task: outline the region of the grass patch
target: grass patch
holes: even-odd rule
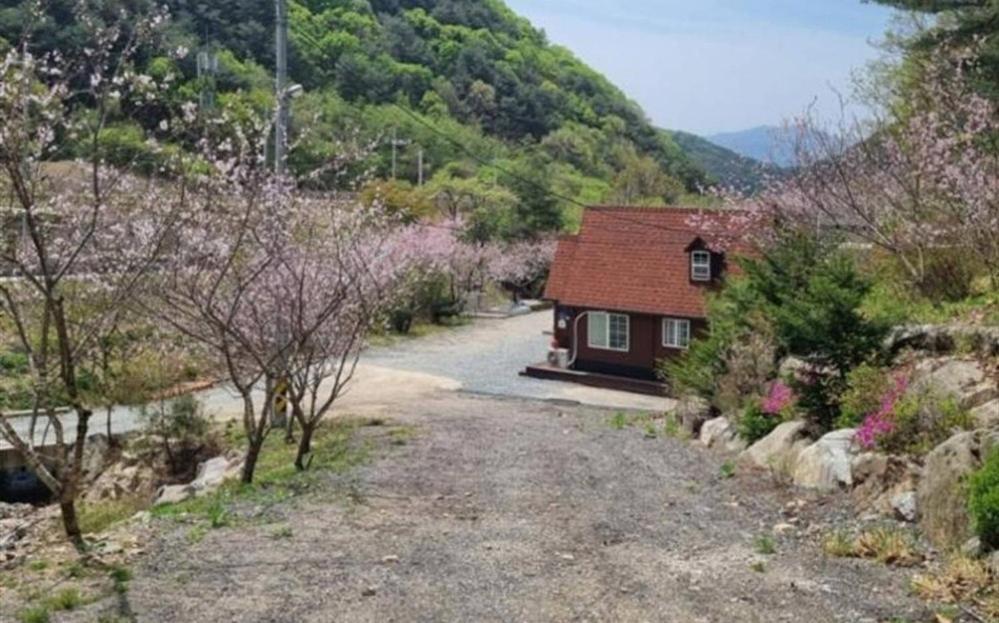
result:
[[[119,500],[112,500],[89,504],[81,504],[78,513],[80,528],[84,534],[99,534],[116,524],[128,519],[147,506],[140,498],[127,497]]]
[[[912,587],[917,596],[926,601],[951,605],[966,604],[978,614],[982,620],[999,621],[999,577],[995,577],[983,561],[958,554],[949,559],[943,567],[935,572],[917,575],[913,578]]]
[[[726,479],[730,479],[734,477],[737,469],[736,464],[732,461],[725,461],[720,467],[719,471],[721,478]]]
[[[313,439],[311,468],[303,472],[297,471],[293,465],[297,446],[285,443],[282,434],[272,434],[265,443],[258,461],[254,483],[247,486],[237,481],[228,482],[214,493],[175,504],[162,505],[153,508],[150,513],[156,518],[177,519],[193,517],[205,521],[204,529],[197,526],[188,533],[188,540],[193,543],[199,542],[205,535],[205,531],[239,524],[240,518],[233,511],[234,505],[240,502],[250,502],[266,507],[315,491],[330,473],[344,473],[367,461],[370,456],[370,444],[356,440],[356,433],[367,421],[339,419],[327,422],[320,426]],[[386,428],[386,435],[393,439],[393,435],[405,436],[412,433],[395,433],[399,428]],[[230,434],[232,441],[239,443],[241,434],[233,430]]]
[[[44,604],[49,610],[60,611],[69,611],[74,610],[84,604],[84,600],[79,590],[74,587],[71,587],[62,589],[51,596],[45,599]]]
[[[774,539],[768,535],[760,535],[754,539],[754,549],[758,554],[765,555],[772,555],[776,553],[776,545]]]
[[[609,421],[609,426],[615,430],[622,430],[628,427],[630,419],[626,413],[622,412],[616,412],[611,417]]]
[[[50,614],[48,608],[43,605],[36,605],[24,609],[19,612],[17,616],[19,623],[49,623],[50,619]]]
[[[115,592],[122,594],[126,593],[128,589],[128,584],[132,578],[132,571],[126,567],[120,566],[115,566],[110,571],[108,575],[112,582]]]
[[[867,559],[875,560],[883,564],[902,567],[910,567],[920,564],[924,558],[910,533],[897,527],[877,527],[854,536],[842,531],[833,532],[823,539],[823,549],[829,556]]]

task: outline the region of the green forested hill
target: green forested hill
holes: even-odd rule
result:
[[[571,224],[577,209],[572,201],[647,203],[676,202],[709,180],[670,135],[653,127],[640,108],[603,77],[566,50],[548,43],[544,34],[497,0],[291,0],[291,78],[305,87],[306,95],[294,102],[294,131],[311,128],[292,153],[292,166],[305,171],[330,156],[337,142],[359,130],[362,138],[379,145],[371,162],[379,178],[391,178],[391,136],[397,137],[397,181],[379,187],[392,200],[431,208],[450,201],[450,209],[465,210],[480,222],[484,235],[518,235],[528,230],[558,226],[560,218]],[[174,71],[184,77],[176,89],[181,96],[193,97],[203,90],[213,90],[217,106],[243,105],[266,111],[273,107],[274,0],[165,0],[173,15],[170,30],[157,46],[144,51],[142,69],[154,74]],[[76,0],[49,0],[49,20],[37,27],[33,40],[38,48],[72,49],[79,35],[71,9]],[[123,114],[107,137],[111,153],[133,153],[159,122],[154,113],[135,119]],[[17,41],[24,23],[24,0],[0,0],[0,37]],[[219,59],[215,76],[197,80],[197,51]],[[124,6],[137,11],[152,0],[91,0],[90,5]],[[426,187],[417,189],[419,153],[425,162]],[[170,59],[165,51],[184,47],[192,52],[180,61]]]
[[[743,156],[699,136],[681,131],[672,131],[671,136],[691,161],[701,168],[713,179],[718,181],[721,185],[743,192],[751,193],[760,189],[768,177],[779,175],[781,172],[778,168],[748,157]]]

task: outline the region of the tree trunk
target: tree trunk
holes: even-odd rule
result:
[[[285,432],[285,436],[284,440],[286,444],[290,445],[295,443],[294,432],[294,425],[295,417],[289,414],[286,418]]]
[[[60,500],[60,508],[63,525],[67,536],[77,550],[82,553],[85,551],[85,542],[78,521],[75,504],[73,497]]]
[[[263,439],[257,439],[251,438],[249,444],[241,478],[242,483],[247,484],[252,484],[256,466],[263,444]]]
[[[295,462],[295,466],[298,471],[305,471],[306,467],[305,460],[306,456],[311,453],[311,442],[315,426],[311,425],[302,425],[302,430]]]

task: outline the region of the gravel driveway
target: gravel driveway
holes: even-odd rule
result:
[[[529,365],[544,361],[551,338],[543,333],[552,329],[552,311],[543,311],[501,320],[478,320],[471,324],[423,338],[369,351],[362,359],[364,367],[370,367],[422,373],[452,380],[464,391],[491,395],[577,402],[590,405],[660,411],[668,409],[673,402],[666,399],[588,387],[562,382],[539,380],[518,376]]]
[[[271,520],[294,528],[288,538],[274,539],[272,525],[214,529],[199,543],[191,544],[184,529],[166,525],[133,579],[128,600],[139,621],[207,621],[287,622],[488,621],[842,622],[925,621],[925,614],[907,595],[906,575],[876,564],[825,558],[817,546],[818,531],[807,527],[835,515],[835,508],[820,500],[807,504],[792,532],[777,539],[774,555],[754,552],[754,540],[788,518],[781,511],[795,493],[776,489],[765,474],[741,474],[729,480],[720,477],[720,459],[690,444],[666,438],[647,439],[640,428],[616,430],[608,425],[609,410],[440,391],[421,400],[394,408],[394,422],[414,427],[415,437],[405,446],[377,450],[374,461],[346,476],[329,478],[327,498],[284,503]]]

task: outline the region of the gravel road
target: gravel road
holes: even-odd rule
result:
[[[740,474],[731,479],[720,478],[721,459],[691,444],[661,437],[648,439],[640,428],[612,429],[609,410],[441,391],[392,409],[394,423],[414,427],[415,435],[405,447],[383,447],[366,466],[324,482],[325,497],[281,504],[266,521],[293,528],[286,538],[274,539],[274,525],[252,525],[211,530],[200,543],[191,544],[186,528],[166,524],[136,572],[127,598],[138,621],[344,622],[433,621],[653,621],[693,623],[926,621],[925,613],[908,595],[906,574],[877,564],[826,558],[817,546],[818,534],[807,527],[838,512],[824,500],[809,502],[791,533],[777,538],[775,554],[757,554],[753,542],[789,518],[781,511],[797,494],[776,488],[765,474]]]

